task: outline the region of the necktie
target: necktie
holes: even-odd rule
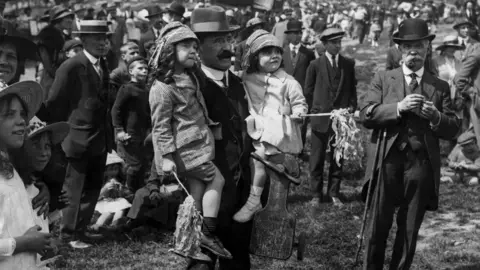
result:
[[[295,59],[297,54],[296,50],[296,46],[293,46],[292,51],[292,59]]]
[[[413,73],[409,75],[411,78],[411,82],[410,82],[408,87],[409,93],[406,94],[410,94],[415,93],[419,85],[417,79],[416,80],[417,76],[416,73]]]
[[[332,55],[332,65],[334,70],[337,71],[338,67],[337,66],[336,59],[336,55]]]
[[[102,78],[103,80],[103,73],[100,62],[100,59],[98,59],[95,65],[95,68],[101,80]]]

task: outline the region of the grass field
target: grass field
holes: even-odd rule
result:
[[[311,198],[308,188],[307,175],[308,169],[305,163],[302,163],[302,185],[291,188],[288,207],[290,212],[295,213],[297,220],[297,233],[307,232],[308,244],[304,261],[297,261],[295,254],[287,261],[273,260],[251,256],[253,269],[277,270],[282,269],[335,269],[360,269],[353,266],[358,234],[360,230],[364,204],[357,199],[364,171],[354,167],[345,169],[345,180],[342,185],[342,192],[348,200],[344,207],[337,208],[327,203],[315,209],[307,205]],[[470,187],[458,184],[442,184],[440,191],[440,211],[428,213],[421,229],[417,252],[412,269],[480,269],[480,187]],[[66,256],[66,264],[56,269],[183,269],[186,263],[180,258],[168,252],[172,245],[172,232],[155,231],[138,240],[126,235],[122,241],[108,242],[86,250],[69,251]],[[375,72],[384,68],[386,47],[373,50],[367,46],[353,46],[347,39],[344,54],[355,55],[357,68],[358,92],[359,101],[363,98],[368,88],[369,81]],[[450,31],[451,26],[441,26],[437,38],[437,42]],[[386,264],[388,265],[391,249],[392,239],[389,239]],[[368,139],[368,133],[364,131],[364,139]],[[383,45],[387,40],[383,39]]]

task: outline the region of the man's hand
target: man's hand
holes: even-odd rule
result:
[[[417,108],[420,108],[425,99],[423,95],[417,94],[411,94],[406,96],[403,100],[398,103],[398,111],[401,113],[407,112]]]
[[[125,144],[127,144],[129,139],[132,137],[127,133],[125,131],[121,131],[117,133],[117,140]]]
[[[432,123],[434,124],[438,124],[440,120],[440,114],[436,107],[432,104],[434,103],[430,101],[425,101],[422,106],[422,107],[420,111],[420,116],[428,120]]]
[[[36,209],[40,207],[40,208],[37,214],[39,216],[44,215],[44,219],[48,217],[49,209],[50,194],[48,188],[44,182],[39,182],[35,183],[35,185],[39,190],[39,194],[35,197],[34,197],[32,201],[32,205],[33,209]]]
[[[300,123],[302,123],[304,119],[303,116],[302,118],[300,113],[295,113],[291,115],[290,118],[294,121]]]

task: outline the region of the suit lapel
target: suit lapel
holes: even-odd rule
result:
[[[341,90],[343,86],[344,78],[344,60],[342,56],[340,54],[338,57],[338,68],[340,71],[340,80],[337,91],[336,90],[336,95],[335,100],[339,97]]]
[[[395,93],[397,97],[398,102],[404,99],[405,95],[405,81],[403,72],[401,67],[398,68],[392,71],[392,76],[390,77],[391,83],[386,85],[391,85],[396,88],[394,88]]]
[[[301,65],[303,66],[302,61],[304,61],[306,54],[304,50],[307,49],[302,45],[300,45],[297,56],[296,66],[294,68],[294,72],[293,72],[295,75],[295,71],[296,73],[298,67]],[[308,66],[308,63],[307,64]]]

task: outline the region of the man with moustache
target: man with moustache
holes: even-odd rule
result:
[[[224,177],[225,181],[218,220],[217,232],[226,249],[230,251],[233,256],[233,260],[220,260],[220,269],[231,270],[250,270],[249,246],[251,223],[240,224],[233,221],[233,215],[246,201],[248,196],[250,183],[249,156],[252,151],[251,141],[246,131],[245,119],[248,115],[248,107],[242,82],[229,69],[231,65],[233,34],[239,28],[229,26],[224,9],[218,6],[212,6],[207,8],[198,8],[193,11],[191,17],[191,28],[196,34],[200,41],[199,52],[201,60],[201,69],[199,79],[209,115],[214,122],[220,122],[222,129],[222,140],[216,140],[215,147],[215,163]],[[211,258],[214,263],[209,263],[194,261],[190,263],[189,269],[215,269],[216,257],[204,250]]]
[[[71,128],[68,135],[61,145],[67,160],[65,180],[63,187],[70,199],[69,205],[63,211],[63,217],[61,227],[61,238],[75,248],[89,248],[88,242],[99,238],[99,235],[89,235],[86,231],[92,217],[102,185],[107,153],[112,149],[113,135],[108,107],[108,88],[109,74],[104,57],[107,52],[107,34],[109,30],[106,21],[89,20],[81,22],[81,27],[78,33],[85,49],[63,63],[56,72],[56,76],[46,103],[50,123],[66,121],[70,124]]]
[[[409,269],[414,257],[418,233],[426,211],[436,210],[438,206],[440,171],[440,158],[439,139],[452,140],[457,133],[461,124],[451,107],[450,91],[448,84],[434,76],[424,67],[428,48],[435,35],[429,34],[427,23],[420,19],[407,19],[399,25],[398,35],[392,37],[402,53],[403,63],[401,67],[387,71],[381,71],[375,75],[361,109],[361,118],[365,128],[374,129],[368,150],[368,157],[366,182],[373,181],[376,190],[372,199],[366,237],[366,243],[363,269],[383,269],[386,244],[396,208],[399,208],[396,216],[397,230],[389,269]],[[381,143],[380,157],[374,174],[370,175],[374,162],[376,143]],[[376,175],[382,164],[380,180]],[[378,142],[379,135],[387,142]],[[382,131],[386,131],[386,136],[381,135]]]

